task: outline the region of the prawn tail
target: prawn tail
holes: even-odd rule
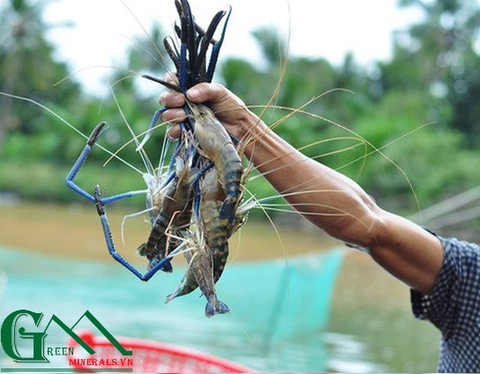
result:
[[[211,317],[218,314],[225,314],[230,313],[230,308],[223,302],[219,300],[214,300],[216,301],[208,301],[205,308],[205,316],[210,318]]]

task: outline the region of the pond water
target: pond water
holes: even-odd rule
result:
[[[88,310],[115,336],[125,336],[176,344],[220,356],[260,371],[321,371],[327,368],[327,358],[322,334],[327,323],[333,283],[342,260],[342,251],[332,251],[318,255],[303,256],[290,261],[287,268],[284,261],[269,261],[231,266],[219,283],[217,290],[219,297],[230,305],[232,313],[207,319],[204,315],[205,300],[196,292],[163,304],[164,296],[174,290],[185,269],[178,269],[172,274],[160,273],[148,283],[143,283],[115,264],[72,261],[33,254],[27,251],[0,249],[0,259],[3,287],[0,311],[1,320],[14,311],[24,309],[44,313],[46,322],[54,314],[70,327]],[[47,346],[65,346],[67,335],[59,328],[48,328]],[[82,320],[76,328],[93,328],[88,320]],[[30,330],[40,331],[27,318],[22,323],[30,323]],[[24,342],[19,337],[16,341],[31,347],[31,342]],[[4,366],[10,362],[4,357]]]
[[[71,327],[87,309],[114,335],[141,338],[181,345],[229,359],[260,371],[322,371],[363,373],[376,372],[435,372],[438,358],[439,333],[427,323],[413,319],[410,309],[408,289],[381,269],[368,256],[345,248],[333,249],[335,244],[323,242],[316,236],[283,229],[281,234],[284,247],[280,248],[265,227],[249,221],[241,237],[242,246],[232,245],[232,259],[218,285],[218,294],[232,309],[232,314],[208,319],[202,314],[206,303],[196,292],[164,304],[165,296],[174,290],[181,278],[183,270],[177,266],[173,274],[158,274],[147,283],[141,282],[106,255],[101,257],[106,251],[98,220],[89,208],[85,211],[64,207],[53,207],[45,205],[0,207],[0,246],[8,244],[0,250],[0,305],[0,322],[15,309],[28,309],[44,313],[47,320],[53,313]],[[65,332],[53,329],[48,338],[55,344],[65,344]],[[11,365],[0,346],[0,367]],[[321,263],[329,263],[328,271],[318,271]],[[140,233],[130,242],[137,243],[145,236]],[[292,255],[304,252],[311,254],[298,257]],[[39,253],[59,253],[60,257]],[[32,251],[11,248],[37,248]],[[25,234],[27,216],[29,233]],[[79,323],[78,328],[92,328],[84,325]]]

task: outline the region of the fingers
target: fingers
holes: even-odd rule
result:
[[[209,102],[217,104],[228,98],[228,93],[221,85],[201,83],[192,88],[187,92],[187,96],[190,101],[194,103],[200,103]],[[162,118],[163,122],[178,122],[185,119],[185,112],[181,109],[185,104],[185,96],[180,93],[172,91],[165,91],[160,97],[160,104],[169,109],[163,113]]]
[[[180,138],[181,134],[181,130],[180,125],[175,125],[168,129],[167,134],[168,137],[173,140],[176,139]]]
[[[177,108],[182,107],[185,103],[185,98],[183,94],[177,92],[171,91],[166,91],[160,96],[160,100],[159,101],[162,106],[169,108]]]
[[[215,106],[229,105],[230,106],[236,105],[241,107],[245,105],[243,103],[239,98],[229,91],[223,86],[219,84],[204,83],[200,83],[188,90],[186,94],[188,100],[194,103],[203,103],[207,102]],[[160,103],[165,107],[169,108],[169,110],[182,107],[185,103],[185,98],[183,94],[177,92],[167,91],[162,94],[160,98]]]
[[[179,123],[185,120],[186,114],[182,108],[185,103],[185,99],[184,95],[176,92],[168,91],[162,94],[159,101],[161,105],[168,109],[161,115],[161,121],[168,123]]]
[[[172,109],[169,109],[164,112],[161,116],[161,118],[162,122],[167,123],[173,123],[171,124],[184,122],[186,118],[186,114],[184,110],[180,108],[176,108]]]
[[[187,97],[191,102],[198,103],[210,102],[217,103],[221,103],[226,101],[230,98],[230,94],[225,87],[219,84],[205,83],[200,83],[187,91]]]
[[[237,125],[242,122],[248,122],[246,106],[237,96],[220,84],[204,83],[200,83],[188,90],[186,94],[189,101],[193,103],[207,103],[214,112],[223,125],[232,132],[236,132]],[[160,100],[161,105],[168,108],[161,116],[162,121],[174,124],[183,122],[186,118],[186,114],[182,107],[185,105],[185,96],[177,92],[167,91],[161,95]],[[180,132],[177,126],[169,130],[169,136],[175,138],[179,136]]]

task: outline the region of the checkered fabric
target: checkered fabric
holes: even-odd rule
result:
[[[440,349],[439,372],[480,372],[480,249],[478,245],[451,238],[447,239],[440,237],[445,253],[443,264],[432,293],[428,295],[423,295],[413,290],[411,292],[412,309],[416,318],[428,320],[436,326],[442,333],[442,337]]]

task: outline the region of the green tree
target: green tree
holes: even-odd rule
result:
[[[386,63],[380,64],[382,86],[385,93],[390,90],[423,91],[425,96],[430,97],[430,103],[425,109],[434,121],[462,130],[471,145],[479,141],[476,136],[480,113],[477,108],[476,101],[480,84],[477,71],[480,60],[475,48],[480,22],[480,13],[477,1],[463,0],[400,0],[400,7],[417,7],[423,11],[424,19],[408,28],[395,34],[393,59]]]
[[[42,17],[45,1],[32,2],[27,0],[11,0],[0,4],[0,32],[1,36],[0,45],[0,90],[5,92],[27,97],[46,103],[53,102],[66,105],[74,101],[80,92],[78,84],[69,80],[55,87],[54,84],[67,76],[68,72],[66,64],[55,60],[54,55],[54,48],[45,36],[50,27],[44,23]],[[0,145],[4,141],[7,130],[13,129],[24,134],[33,134],[41,130],[39,127],[41,122],[37,121],[39,110],[31,106],[24,106],[14,105],[13,100],[1,96],[0,131]]]
[[[260,64],[254,64],[243,59],[228,59],[222,64],[221,74],[226,85],[241,97],[249,105],[264,117],[269,124],[281,123],[281,118],[291,112],[287,109],[278,110],[278,108],[299,108],[313,115],[296,114],[288,118],[288,123],[278,127],[277,131],[296,146],[302,146],[301,139],[312,139],[312,134],[318,137],[319,131],[332,126],[328,121],[321,121],[321,117],[337,122],[349,122],[355,116],[362,112],[370,99],[368,95],[370,82],[364,71],[356,65],[352,55],[346,57],[343,65],[337,69],[324,59],[288,56],[284,41],[276,30],[268,29],[259,29],[253,33],[263,54],[264,58]],[[272,108],[265,111],[268,106]],[[311,101],[315,97],[319,98]]]

